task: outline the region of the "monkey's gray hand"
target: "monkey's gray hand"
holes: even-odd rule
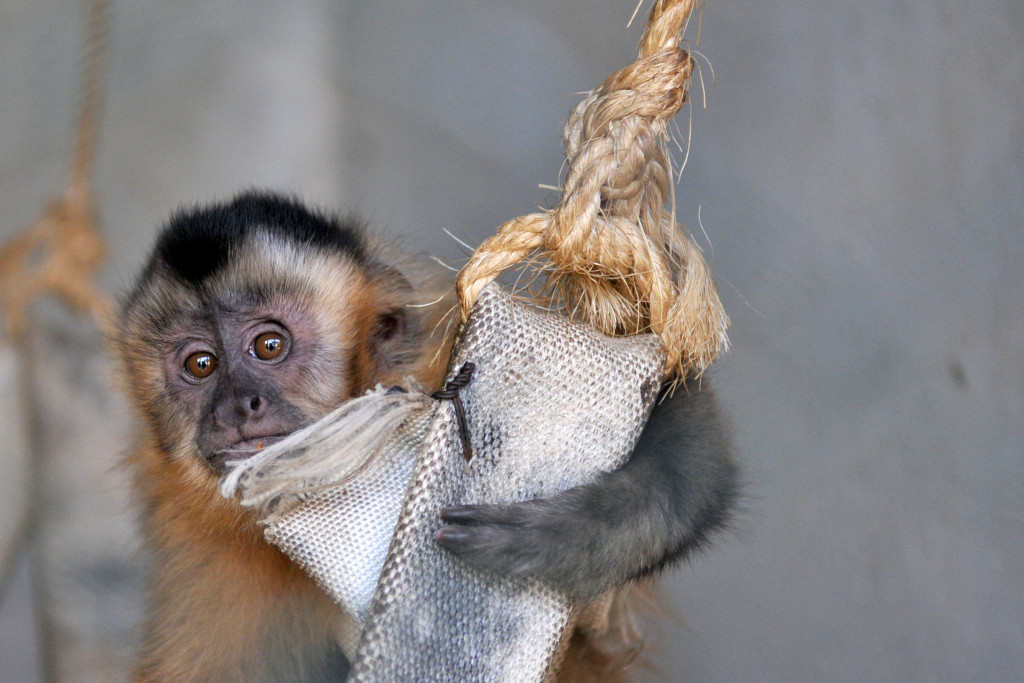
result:
[[[538,578],[575,599],[590,599],[608,589],[657,570],[705,543],[708,534],[724,524],[737,494],[737,474],[727,432],[722,425],[714,399],[708,388],[689,384],[674,397],[657,406],[630,460],[618,470],[601,474],[595,481],[563,491],[549,498],[507,505],[471,505],[446,508],[440,515],[446,524],[434,536],[439,544],[472,565],[505,576]]]
[[[586,547],[606,543],[599,530],[591,528],[578,516],[577,495],[567,492],[555,497],[509,505],[474,505],[445,508],[440,515],[448,525],[440,528],[435,537],[439,544],[474,566],[506,576],[539,578],[573,597],[586,598],[601,592],[601,587],[594,585],[594,575],[604,573],[585,553],[594,553],[596,549]],[[602,581],[602,585],[611,584],[610,577]]]

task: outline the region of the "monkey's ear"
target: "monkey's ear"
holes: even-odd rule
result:
[[[368,346],[375,363],[378,379],[412,360],[415,353],[415,334],[406,311],[400,308],[388,308],[378,312],[368,339]]]
[[[397,309],[393,309],[379,313],[377,317],[375,326],[372,336],[377,344],[384,344],[391,340],[403,336],[407,322],[403,311]]]

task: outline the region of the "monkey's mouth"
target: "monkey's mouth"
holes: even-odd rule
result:
[[[242,440],[215,452],[207,460],[208,464],[217,472],[225,471],[227,462],[246,460],[265,448],[286,438],[290,434],[276,434]]]

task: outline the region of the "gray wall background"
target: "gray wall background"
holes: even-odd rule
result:
[[[645,680],[1024,680],[1024,36],[1024,4],[1017,0],[898,2],[891,0],[776,0],[742,3],[707,1],[699,41],[707,104],[685,110],[679,121],[684,141],[692,114],[692,150],[676,194],[680,221],[702,237],[733,322],[733,347],[714,373],[747,468],[748,496],[734,533],[665,580],[668,617],[660,620]],[[113,292],[124,289],[160,223],[177,206],[260,185],[289,190],[328,207],[355,208],[397,236],[458,266],[462,253],[442,228],[475,245],[505,220],[549,201],[561,165],[560,127],[579,95],[632,58],[641,27],[626,28],[631,0],[461,0],[449,2],[216,2],[115,2],[96,190],[112,255],[102,283]],[[0,0],[0,238],[28,224],[63,184],[73,110],[82,5],[59,0]],[[0,599],[0,681],[32,681],[38,676],[26,559]]]

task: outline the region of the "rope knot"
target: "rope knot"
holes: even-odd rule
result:
[[[661,335],[667,354],[667,373],[676,376],[704,370],[725,344],[727,321],[700,250],[675,222],[674,213],[666,207],[672,196],[671,161],[666,148],[668,123],[686,101],[686,88],[695,67],[693,58],[681,46],[681,33],[694,6],[694,0],[657,0],[645,30],[637,60],[616,72],[584,97],[571,113],[562,134],[568,166],[560,204],[549,211],[515,219],[500,227],[496,236],[482,244],[460,273],[457,286],[464,317],[482,288],[504,270],[527,258],[545,255],[550,263],[543,300],[611,335],[652,331]]]

